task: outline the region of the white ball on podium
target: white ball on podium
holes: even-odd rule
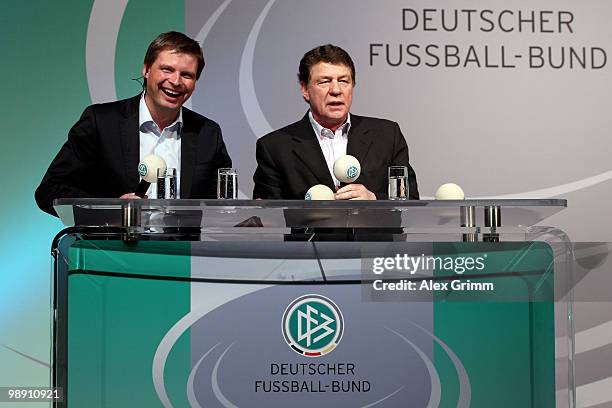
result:
[[[150,183],[157,182],[157,173],[158,169],[162,169],[162,172],[165,173],[167,169],[167,165],[164,159],[157,155],[151,154],[152,155],[145,156],[139,164],[138,167],[138,171],[141,178]]]
[[[461,200],[465,199],[465,194],[461,187],[456,184],[452,183],[448,183],[441,185],[438,189],[435,194],[435,198],[438,200]]]
[[[321,184],[317,184],[319,185],[312,186],[307,192],[305,196],[305,200],[335,200],[335,193],[327,186]]]
[[[357,179],[360,175],[361,167],[359,162],[354,156],[350,155],[344,155],[335,160],[333,167],[333,171],[335,176],[340,182],[347,183],[351,183]]]

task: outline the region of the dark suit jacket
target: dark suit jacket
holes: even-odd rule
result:
[[[138,170],[140,142],[139,131],[139,107],[140,95],[132,98],[115,102],[93,105],[86,108],[78,122],[70,130],[67,141],[62,147],[52,162],[35,194],[36,201],[41,209],[56,216],[51,204],[55,198],[78,198],[93,197],[116,198],[126,193],[135,191],[140,181]],[[230,167],[232,163],[223,141],[219,125],[211,120],[183,107],[183,124],[181,132],[181,149],[180,198],[216,198],[217,168]]]
[[[254,187],[253,198],[272,199],[303,199],[308,189],[317,184],[324,184],[334,190],[334,183],[307,114],[299,121],[258,139],[256,147],[256,157],[258,165],[254,177]],[[376,195],[377,199],[388,199],[388,165],[407,165],[409,172],[409,199],[418,199],[419,195],[415,172],[410,165],[407,144],[397,123],[382,119],[364,117],[351,114],[351,125],[348,136],[347,154],[355,156],[361,164],[361,175],[355,182],[362,184]]]

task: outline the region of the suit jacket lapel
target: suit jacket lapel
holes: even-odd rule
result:
[[[347,154],[351,155],[357,158],[360,163],[362,170],[366,167],[368,153],[374,138],[369,133],[369,129],[364,126],[361,116],[351,115],[351,126],[349,130],[347,150]]]
[[[139,121],[139,107],[140,95],[126,101],[124,114],[120,120],[119,127],[121,144],[125,168],[126,192],[135,191],[139,182],[138,167],[140,152],[140,140],[138,123]]]
[[[180,198],[186,199],[191,197],[191,193],[194,175],[196,159],[196,154],[198,146],[198,133],[190,126],[189,113],[190,112],[183,108],[183,123],[181,131],[181,151],[180,164],[181,168],[180,181]]]
[[[309,119],[307,113],[296,125],[293,134],[293,152],[296,160],[301,161],[305,168],[312,172],[320,183],[326,185],[335,190],[334,182],[329,172],[324,156]]]

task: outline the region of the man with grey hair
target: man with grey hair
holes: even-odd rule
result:
[[[408,167],[409,189],[409,199],[419,199],[416,175],[409,162],[408,147],[397,123],[386,120],[355,115],[350,113],[355,77],[354,64],[349,54],[340,47],[329,44],[314,48],[305,54],[300,63],[298,77],[302,96],[309,106],[309,110],[301,120],[264,136],[258,140],[256,149],[257,167],[254,177],[255,184],[253,198],[272,199],[304,199],[306,191],[314,185],[323,184],[335,191],[335,198],[340,200],[349,199],[376,200],[388,198],[387,167],[399,165]],[[334,177],[333,166],[335,159],[347,154],[357,157],[361,165],[361,176],[353,183],[344,186]]]

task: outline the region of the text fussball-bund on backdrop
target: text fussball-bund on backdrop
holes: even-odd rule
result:
[[[536,10],[446,9],[426,8],[420,9],[402,8],[394,21],[398,29],[405,33],[406,42],[394,42],[374,41],[369,44],[369,66],[384,65],[395,67],[421,67],[510,69],[522,67],[533,69],[549,68],[558,69],[601,69],[607,65],[607,51],[599,45],[587,44],[576,44],[570,39],[576,32],[576,21],[578,17],[574,12],[562,10]],[[474,40],[474,44],[465,44],[422,42],[415,41],[415,33],[443,33],[450,34],[461,33]],[[530,44],[513,44],[509,41],[488,41],[491,34],[503,34],[512,35],[523,34],[538,35],[542,37],[541,42]],[[552,44],[553,37],[562,37],[570,40],[564,45]]]

